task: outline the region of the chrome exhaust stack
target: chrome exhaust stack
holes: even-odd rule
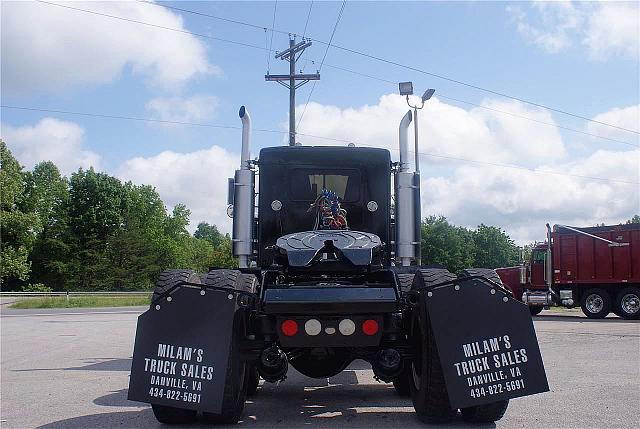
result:
[[[233,247],[233,255],[238,258],[239,268],[248,268],[253,249],[252,245],[253,241],[252,234],[253,230],[255,203],[254,195],[255,189],[255,172],[251,169],[250,164],[251,118],[244,105],[239,110],[239,115],[242,122],[242,141],[240,169],[235,171],[235,177],[233,183],[233,197],[230,203],[233,204],[233,235],[232,239]]]
[[[395,211],[396,245],[396,257],[402,266],[409,266],[416,255],[415,249],[416,239],[415,199],[414,184],[414,173],[409,172],[408,139],[408,128],[412,121],[412,112],[409,110],[401,120],[399,128],[399,137],[400,165],[395,177],[396,205]]]

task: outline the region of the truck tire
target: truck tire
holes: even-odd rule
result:
[[[421,319],[427,315],[415,310],[412,315],[410,340],[416,351],[416,356],[411,363],[409,382],[411,398],[417,415],[420,420],[427,423],[440,423],[449,421],[455,416],[456,410],[452,409],[449,400],[440,360],[430,322],[428,317]],[[415,274],[412,290],[420,290],[428,288],[434,285],[455,279],[455,275],[444,269],[422,269]]]
[[[250,397],[254,396],[257,392],[259,385],[260,376],[256,367],[254,364],[247,364],[247,372],[246,376],[247,380],[247,396]]]
[[[411,290],[412,285],[415,274],[411,273],[399,273],[397,274],[398,284],[400,291],[405,293]]]
[[[532,316],[535,316],[541,313],[544,308],[543,306],[529,306],[529,309]]]
[[[617,294],[615,302],[614,311],[618,316],[628,320],[636,320],[640,319],[640,288],[632,287],[624,289]]]
[[[490,423],[501,419],[504,415],[508,407],[509,401],[507,400],[493,403],[460,409],[463,420],[475,423]]]
[[[158,281],[156,282],[152,297],[152,301],[155,301],[163,294],[179,283],[185,282],[201,284],[202,283],[200,278],[193,270],[171,269],[169,270],[165,270],[161,272]]]
[[[241,314],[236,314],[239,319],[234,322],[235,332],[231,344],[231,350],[229,356],[222,403],[222,410],[221,414],[203,413],[204,420],[209,423],[222,424],[234,424],[238,422],[244,409],[248,385],[248,378],[247,363],[241,358],[238,338],[244,336],[246,328]],[[248,289],[255,288],[255,276],[243,274],[235,270],[211,270],[205,277],[205,284],[209,286],[248,291]]]
[[[247,387],[247,396],[252,396],[256,394],[260,378],[256,366],[251,363],[247,363],[246,367]],[[241,274],[238,277],[236,283],[236,288],[247,292],[254,293],[256,292],[257,282],[257,278],[251,274]],[[209,273],[203,275],[203,281],[205,284],[214,285],[218,278],[218,274],[213,274],[209,277]],[[214,271],[220,271],[219,269]]]
[[[410,397],[410,386],[411,368],[409,364],[405,364],[403,370],[396,380],[393,381],[394,388],[397,394],[403,397]],[[412,286],[415,275],[414,273],[398,273],[397,276],[399,289],[401,293],[406,293],[410,291]]]
[[[167,406],[152,404],[152,408],[155,418],[160,422],[166,424],[182,424],[195,422],[197,415],[197,411],[193,410],[183,409]]]
[[[171,270],[164,270],[160,275],[153,292],[152,300],[154,302],[170,289],[176,285],[183,282],[197,283],[201,283],[200,278],[197,274],[190,270],[185,270],[173,269]],[[152,404],[152,408],[154,415],[159,422],[167,424],[181,424],[195,422],[198,413],[194,410],[184,409],[162,405]]]
[[[400,396],[405,397],[409,397],[411,393],[410,387],[411,379],[410,381],[411,373],[411,366],[407,362],[404,366],[402,371],[395,381],[393,381],[393,386],[396,392]]]
[[[494,269],[476,268],[470,268],[468,269],[462,270],[458,276],[460,278],[474,276],[480,276],[499,284],[504,287],[504,286],[499,276]]]
[[[588,289],[583,295],[581,302],[581,307],[583,312],[588,318],[597,319],[605,318],[611,312],[611,299],[607,291],[599,288]]]
[[[488,423],[498,421],[504,416],[509,404],[509,399],[492,403],[464,408],[460,410],[463,418],[466,421],[477,423]],[[473,268],[464,270],[460,273],[459,277],[477,276],[481,276],[503,286],[501,279],[494,269],[489,269]],[[528,307],[533,315],[533,309],[541,308],[543,307]]]

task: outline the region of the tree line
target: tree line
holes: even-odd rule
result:
[[[0,285],[1,290],[84,290],[88,291],[111,290],[135,290],[152,288],[160,272],[168,268],[188,268],[204,273],[211,267],[235,267],[236,263],[231,254],[231,240],[228,234],[222,234],[215,225],[200,223],[192,236],[188,231],[190,211],[184,204],[177,204],[169,214],[162,200],[153,186],[123,182],[112,176],[89,169],[79,169],[68,178],[63,176],[53,162],[42,162],[26,172],[0,139],[0,256],[1,260]],[[421,223],[422,264],[440,264],[455,273],[469,267],[493,268],[511,266],[520,262],[521,252],[530,252],[531,246],[518,247],[505,231],[498,227],[481,224],[475,229],[453,225],[444,216],[428,216]],[[626,223],[640,223],[640,216],[636,215]]]
[[[0,280],[1,290],[132,290],[152,288],[160,272],[168,268],[190,268],[203,273],[210,267],[234,267],[235,262],[231,255],[231,238],[220,233],[214,225],[201,222],[193,236],[187,230],[190,212],[184,204],[177,204],[169,214],[156,190],[150,186],[123,182],[112,176],[89,169],[80,169],[66,179],[53,162],[41,162],[30,171],[25,171],[11,153],[4,142],[0,141],[0,223],[1,231],[0,254],[2,266]]]

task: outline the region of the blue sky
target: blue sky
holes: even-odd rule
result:
[[[591,118],[637,130],[639,126],[638,3],[423,2],[348,2],[336,31],[333,43],[437,74]],[[286,130],[288,109],[287,91],[276,83],[263,81],[267,66],[267,51],[131,23],[42,3],[2,3],[2,105],[16,106],[238,126],[237,110],[243,103],[250,108],[255,129]],[[351,140],[361,144],[396,148],[397,124],[404,110],[395,85],[332,68],[338,66],[391,81],[412,80],[417,91],[433,86],[437,95],[421,116],[421,151],[629,182],[638,182],[638,151],[634,147],[555,128],[450,100],[454,98],[638,145],[638,134],[590,123],[330,47],[318,82],[299,130],[304,133]],[[223,202],[200,204],[210,191],[212,201],[224,200],[218,189],[239,151],[239,130],[184,126],[164,126],[151,123],[2,109],[2,137],[27,168],[46,158],[59,162],[66,173],[89,164],[123,178],[155,185],[169,206],[183,199],[194,211],[193,221],[205,220],[225,225]],[[455,222],[472,226],[482,222],[502,225],[520,242],[540,237],[546,221],[578,224],[621,221],[639,211],[637,185],[540,174],[492,166],[425,158],[423,169],[426,189],[422,211],[446,215]],[[173,2],[161,3],[72,3],[75,7],[264,47],[270,44],[271,32],[164,8],[169,5],[271,28],[274,2]],[[328,41],[343,2],[313,2],[306,35]],[[311,2],[277,2],[275,28],[302,35]],[[298,66],[315,73],[327,46],[316,42],[304,54]],[[254,148],[283,144],[282,134],[254,132]],[[537,193],[556,192],[559,183],[565,191],[544,205],[530,201]],[[471,189],[487,198],[481,203],[463,205],[464,191]],[[270,57],[270,73],[287,73],[287,64]],[[272,49],[283,49],[288,43],[288,35],[274,33]],[[299,114],[313,84],[308,84],[298,91]],[[170,169],[198,166],[202,174],[170,173]],[[190,190],[203,180],[218,184],[205,186],[197,195]],[[300,137],[302,144],[320,144],[318,140]],[[224,165],[201,160],[212,155]],[[587,197],[596,192],[595,204]]]

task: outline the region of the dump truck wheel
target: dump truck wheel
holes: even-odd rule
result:
[[[509,400],[505,400],[492,403],[465,408],[460,410],[464,420],[477,423],[492,422],[499,420],[504,416],[509,404]],[[474,268],[470,268],[462,271],[459,275],[460,278],[472,276],[480,276],[496,283],[504,287],[504,286],[499,276],[494,269]],[[528,307],[532,315],[535,309],[539,309],[538,313],[544,308],[539,306],[537,307]]]
[[[194,272],[190,270],[170,269],[172,270],[164,270],[160,275],[153,292],[152,301],[156,301],[160,296],[176,285],[183,282],[195,283],[199,284],[202,283],[200,277]]]
[[[203,413],[204,420],[210,423],[223,424],[234,424],[238,422],[243,411],[248,388],[247,363],[241,359],[237,338],[243,336],[246,328],[241,314],[236,314],[239,319],[234,322],[235,331],[233,336],[237,339],[232,340],[229,356],[222,403],[222,414]],[[236,290],[255,291],[255,276],[243,274],[235,270],[212,270],[205,277],[205,285]]]
[[[541,313],[544,308],[543,306],[529,306],[530,314],[533,316],[535,316]]]
[[[614,310],[618,316],[628,320],[636,320],[640,318],[640,288],[630,287],[624,289],[617,294]]]
[[[476,423],[487,423],[494,422],[501,419],[504,415],[508,407],[509,400],[503,401],[461,409],[462,418],[466,421]]]
[[[587,290],[583,295],[581,302],[581,308],[583,312],[588,318],[597,319],[605,318],[611,310],[611,299],[609,295],[605,290],[597,288]]]
[[[455,415],[456,410],[452,409],[449,400],[445,380],[429,318],[421,311],[413,311],[412,318],[410,339],[416,352],[416,356],[411,363],[409,382],[411,397],[418,418],[424,422],[431,423],[445,422],[451,420]],[[416,273],[412,287],[413,290],[420,290],[429,288],[434,285],[456,279],[455,275],[444,269],[422,269]]]
[[[154,415],[159,422],[166,424],[182,424],[194,422],[197,417],[197,411],[152,404],[152,408]]]

